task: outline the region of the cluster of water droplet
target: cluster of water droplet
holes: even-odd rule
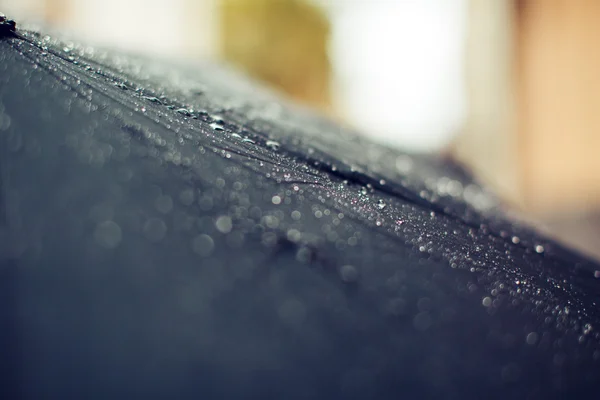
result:
[[[89,212],[92,242],[106,251],[116,251],[141,238],[155,246],[184,242],[186,250],[205,265],[218,262],[218,255],[235,251],[254,251],[246,243],[259,243],[258,260],[278,252],[294,253],[290,262],[325,265],[339,283],[383,294],[380,314],[401,320],[408,316],[413,328],[421,332],[454,319],[457,309],[440,303],[435,296],[435,265],[441,262],[456,270],[461,282],[441,293],[466,293],[482,312],[493,314],[504,308],[526,310],[544,320],[544,325],[528,328],[516,342],[530,346],[540,345],[549,331],[574,332],[582,343],[597,336],[588,316],[594,312],[578,302],[567,271],[563,274],[558,266],[544,270],[543,261],[552,257],[552,244],[494,210],[498,200],[470,179],[428,157],[412,156],[379,146],[297,107],[282,107],[270,93],[259,92],[236,81],[218,85],[207,79],[201,82],[185,76],[172,76],[166,69],[69,43],[60,43],[49,37],[33,38],[41,50],[30,50],[35,64],[53,70],[61,84],[67,85],[74,94],[62,107],[67,114],[75,107],[88,113],[105,112],[108,119],[121,126],[120,132],[104,132],[97,126],[66,136],[65,144],[83,165],[114,170],[114,194],[96,203]],[[297,327],[311,311],[299,298],[288,298],[276,310],[282,319]],[[130,203],[127,216],[116,213],[119,193],[142,187],[148,195],[138,207]],[[158,188],[147,183],[152,173],[168,182],[173,166],[177,167],[172,186]],[[131,160],[150,160],[144,177]],[[11,123],[0,107],[0,131],[8,129]],[[402,275],[407,269],[420,278],[408,283]],[[369,257],[383,260],[375,267],[367,264]],[[428,295],[410,292],[409,285],[415,285]],[[600,271],[590,272],[588,278],[600,278]],[[513,377],[514,365],[503,372]],[[27,144],[35,155],[35,144]],[[410,247],[410,255],[399,248]],[[410,269],[423,264],[423,270]]]

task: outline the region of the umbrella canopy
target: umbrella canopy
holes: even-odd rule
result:
[[[19,398],[401,398],[537,398],[594,393],[600,373],[600,266],[502,215],[495,198],[459,168],[436,158],[410,156],[374,143],[303,108],[289,103],[220,66],[182,65],[99,50],[19,28],[4,18],[0,24],[0,339],[4,367],[1,388]]]

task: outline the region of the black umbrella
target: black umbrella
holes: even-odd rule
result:
[[[0,23],[0,308],[4,398],[487,398],[540,398],[594,394],[600,374],[599,312],[600,266],[508,219],[498,209],[498,202],[459,168],[434,158],[411,156],[380,146],[216,67],[175,65],[107,52],[23,30],[4,18]]]

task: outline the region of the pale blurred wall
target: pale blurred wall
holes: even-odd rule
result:
[[[530,0],[515,1],[515,18],[517,22],[518,42],[517,65],[519,96],[519,134],[522,141],[524,192],[529,205],[548,213],[578,214],[588,211],[600,212],[600,1],[590,0],[554,0],[550,1]]]
[[[136,52],[161,55],[165,57],[188,58],[194,59],[211,57],[216,54],[216,28],[215,9],[217,0],[0,0],[0,9],[11,17],[36,22],[44,22],[62,30],[71,31],[73,36],[93,44],[119,48]]]
[[[600,0],[513,0],[507,1],[485,0],[471,0],[467,60],[469,111],[464,131],[455,142],[455,153],[460,160],[471,166],[476,174],[495,188],[501,196],[517,204],[526,212],[544,219],[600,211],[600,84]]]
[[[467,22],[467,0],[377,0],[367,1],[345,0],[322,0],[330,13],[332,24],[331,54],[335,75],[335,99],[340,110],[350,122],[379,141],[411,151],[437,151],[446,147],[462,127],[467,113],[467,100],[465,66],[465,45]]]
[[[513,18],[513,0],[470,0],[468,6],[468,32],[465,56],[466,61],[467,95],[469,101],[466,121],[460,135],[453,142],[453,154],[457,159],[471,168],[478,178],[489,185],[506,200],[516,205],[523,206],[524,201],[520,145],[517,128],[517,96],[515,63],[516,59],[515,26]]]
[[[464,131],[455,142],[454,151],[458,158],[471,166],[475,174],[494,188],[502,197],[519,206],[522,214],[556,238],[600,259],[600,125],[600,0],[470,0],[469,35],[467,58],[468,62],[469,112]]]
[[[541,1],[537,0],[517,0],[514,7],[517,30],[517,65],[519,113],[519,130],[523,159],[524,194],[527,200],[527,209],[540,213],[551,234],[600,260],[600,6],[600,2],[593,0],[568,1],[564,0]]]
[[[0,12],[4,13],[11,18],[24,18],[42,20],[46,19],[46,12],[45,1],[39,0],[0,0]]]
[[[75,30],[82,32],[91,40],[141,52],[158,54],[166,57],[189,58],[200,58],[215,55],[215,37],[214,0],[104,0],[100,1],[82,0],[71,0],[70,12],[73,17],[69,25]],[[108,18],[100,18],[104,14]]]

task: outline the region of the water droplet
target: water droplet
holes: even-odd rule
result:
[[[297,210],[296,210],[291,213],[291,215],[292,219],[296,221],[300,220],[301,218],[301,212]]]
[[[271,247],[275,246],[278,242],[278,235],[273,232],[266,232],[262,235],[261,239],[261,243],[266,247]]]
[[[356,281],[358,278],[358,272],[357,268],[351,265],[344,265],[339,269],[339,273],[341,278],[343,282],[347,283],[351,283]]]
[[[274,196],[273,196],[271,200],[273,204],[277,205],[281,204],[282,200],[280,196],[276,195]]]
[[[559,366],[559,367],[563,365],[567,358],[566,354],[562,353],[558,353],[554,355],[553,359],[553,363],[557,366]]]
[[[155,208],[160,212],[164,214],[168,214],[172,210],[173,206],[173,202],[171,197],[167,195],[160,195],[155,201]]]
[[[502,379],[506,382],[517,382],[519,379],[521,374],[521,370],[517,364],[512,363],[503,367],[501,371],[501,375]]]
[[[540,254],[544,252],[545,250],[543,246],[542,245],[539,245],[535,246],[535,251]]]
[[[3,131],[8,130],[11,124],[11,120],[10,116],[1,109],[0,110],[0,131]]]
[[[486,307],[490,307],[492,305],[492,301],[491,297],[484,297],[482,301],[482,305]]]
[[[231,232],[232,228],[232,219],[228,216],[221,216],[216,220],[215,225],[218,231],[224,234]]]
[[[113,221],[108,220],[100,223],[96,226],[94,233],[94,238],[97,244],[108,249],[113,249],[117,247],[121,241],[122,237],[122,233],[121,229],[119,225]]]
[[[285,301],[278,309],[278,314],[281,320],[285,323],[289,325],[300,326],[304,321],[307,313],[305,305],[299,301],[295,299],[291,299]]]
[[[594,277],[598,279],[599,277],[600,279],[600,270],[596,270],[595,272],[594,270]]]
[[[210,124],[210,127],[215,131],[223,131],[224,129],[225,128],[221,125],[217,123],[214,122]]]
[[[191,116],[191,114],[189,110],[184,108],[181,108],[176,110],[179,114],[189,117]]]
[[[314,252],[308,247],[302,247],[297,251],[296,255],[296,259],[300,262],[305,264],[311,262],[314,256]]]
[[[302,238],[302,233],[296,229],[291,229],[287,231],[287,239],[291,241],[291,242],[298,243]]]
[[[275,151],[279,150],[280,146],[280,143],[276,141],[271,140],[267,140],[266,142],[266,146],[270,148],[270,149]]]
[[[382,210],[386,207],[386,203],[381,199],[380,199],[377,204],[377,208],[381,210]]]
[[[399,173],[403,174],[407,174],[411,170],[413,166],[413,162],[411,158],[410,157],[405,155],[401,155],[396,158],[396,168]]]
[[[208,235],[204,234],[197,235],[192,241],[192,249],[194,252],[202,257],[206,257],[210,255],[214,249],[214,242],[212,238]]]
[[[201,210],[205,211],[209,211],[213,208],[214,204],[212,197],[206,195],[198,199],[198,204]]]
[[[273,215],[265,215],[261,220],[264,225],[271,229],[276,229],[279,225],[280,221],[278,220],[280,219]]]
[[[162,240],[165,236],[167,231],[167,227],[165,223],[162,219],[158,218],[151,218],[146,221],[143,228],[143,232],[145,236],[149,241],[154,242],[158,242]]]
[[[432,322],[433,322],[429,312],[420,312],[415,316],[413,320],[413,324],[416,329],[420,331],[426,331],[431,326]]]
[[[417,305],[418,310],[422,312],[426,311],[430,311],[432,307],[432,303],[431,299],[427,297],[423,297],[418,300]]]
[[[161,104],[161,101],[156,97],[147,96],[143,96],[143,98],[151,102],[152,102],[156,103]]]
[[[538,334],[535,332],[530,332],[526,337],[526,343],[530,345],[534,345],[537,343],[538,339]]]
[[[513,236],[512,239],[512,243],[516,244],[520,243],[520,238],[517,236]]]
[[[179,198],[182,204],[186,206],[188,206],[192,205],[195,199],[195,194],[193,189],[189,188],[185,189],[180,193]]]

